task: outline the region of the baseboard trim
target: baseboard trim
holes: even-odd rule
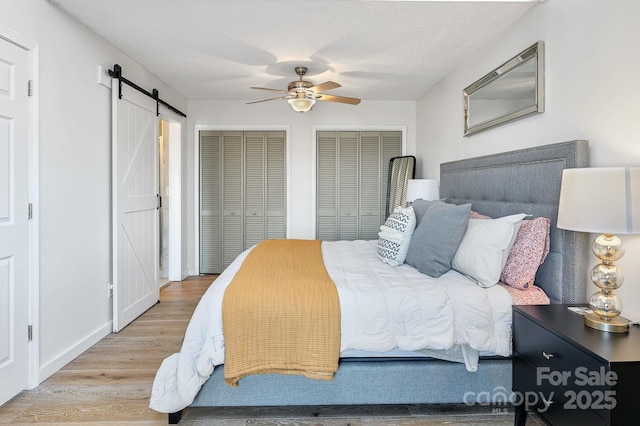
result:
[[[113,326],[112,320],[108,322],[56,358],[42,365],[39,371],[38,378],[38,384],[39,384],[61,369],[81,354],[107,336],[112,332]]]

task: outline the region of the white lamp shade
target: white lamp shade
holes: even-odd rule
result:
[[[627,234],[635,234],[640,233],[640,167],[612,167],[610,168],[589,168],[567,169],[563,171],[557,226],[563,229],[594,233]]]
[[[407,187],[407,201],[412,202],[417,199],[422,199],[430,201],[439,199],[439,188],[437,180],[429,179],[409,179]]]
[[[288,102],[295,111],[300,112],[306,112],[310,110],[316,102],[314,99],[310,99],[305,97],[298,97],[287,100]]]

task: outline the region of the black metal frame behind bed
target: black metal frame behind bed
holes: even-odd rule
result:
[[[218,367],[190,406],[197,407],[250,406],[388,404],[469,403],[468,396],[484,392],[509,392],[511,388],[511,358],[482,359],[477,372],[467,372],[464,365],[435,359],[423,360],[342,360],[334,380],[329,382],[312,380],[299,376],[273,375],[257,375],[244,378],[239,387],[232,388],[223,383],[223,368]],[[441,164],[441,194],[448,202],[458,204],[470,202],[475,211],[494,217],[523,212],[531,215],[548,217],[552,220],[551,251],[538,273],[535,283],[546,291],[553,303],[579,303],[585,300],[588,248],[587,235],[558,229],[556,224],[562,169],[588,166],[588,145],[586,141],[571,141]],[[169,414],[169,423],[176,423],[181,419],[182,412]]]

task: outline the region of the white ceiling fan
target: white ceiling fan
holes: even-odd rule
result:
[[[360,104],[361,100],[356,98],[332,95],[323,93],[325,91],[341,87],[341,85],[335,82],[329,81],[316,85],[309,81],[302,79],[309,69],[303,66],[299,66],[294,68],[296,73],[299,77],[299,80],[293,81],[288,84],[287,90],[261,87],[251,87],[251,89],[264,90],[283,93],[284,95],[273,98],[250,102],[246,104],[251,104],[280,99],[286,99],[295,111],[301,112],[305,112],[310,110],[317,100],[344,103],[354,105]]]

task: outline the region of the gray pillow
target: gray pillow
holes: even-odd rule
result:
[[[430,206],[439,201],[430,201],[422,199],[417,199],[412,202],[411,207],[413,207],[416,218],[416,227],[419,226],[421,220]]]
[[[461,242],[469,222],[471,204],[455,205],[436,201],[429,206],[413,234],[406,260],[406,263],[416,268],[422,273],[436,278],[451,270],[451,262]]]

